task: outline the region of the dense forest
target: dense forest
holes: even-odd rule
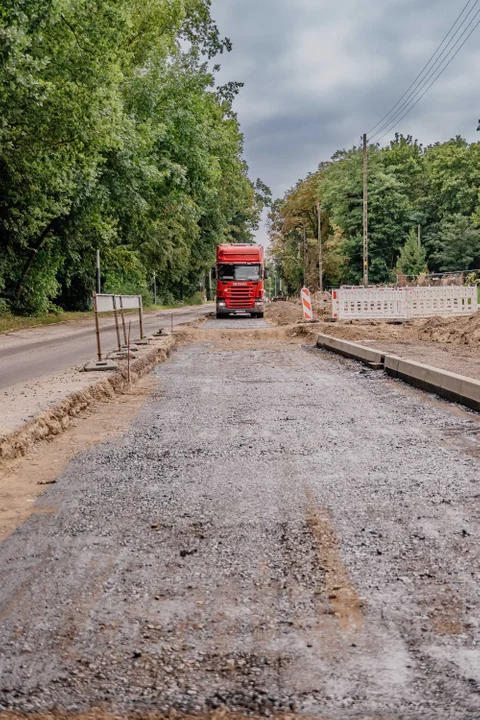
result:
[[[169,302],[197,291],[214,259],[217,242],[250,241],[270,192],[261,182],[251,183],[242,153],[243,139],[231,104],[241,85],[233,82],[219,88],[214,80],[219,68],[213,58],[231,49],[230,40],[222,38],[210,14],[210,0],[3,0],[0,7],[0,309],[22,314],[36,313],[59,307],[71,310],[87,308],[94,288],[96,250],[101,252],[104,292],[142,293],[149,301],[154,272],[161,301]]]
[[[397,135],[387,148],[372,144],[368,149],[369,242],[369,278],[371,283],[388,283],[394,281],[398,273],[417,275],[423,272],[463,271],[480,268],[480,143],[470,144],[459,137],[447,142],[424,147],[412,138]],[[362,278],[362,247],[363,161],[361,148],[336,152],[329,162],[322,162],[317,171],[301,181],[281,199],[274,202],[269,218],[269,231],[271,242],[271,259],[290,292],[296,292],[304,281],[304,229],[307,237],[305,256],[306,282],[312,288],[318,287],[318,238],[317,202],[321,202],[321,222],[324,263],[324,285],[359,284]],[[420,228],[420,245],[417,237]]]

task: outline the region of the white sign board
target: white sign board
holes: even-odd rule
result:
[[[115,310],[115,306],[114,301],[115,295],[100,294],[95,295],[95,306],[96,312],[102,313],[103,312],[111,312]]]
[[[119,306],[125,309],[137,309],[141,308],[141,296],[137,296],[121,295],[123,296],[118,296],[117,307]]]

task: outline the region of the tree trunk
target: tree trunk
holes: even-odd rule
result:
[[[50,222],[43,231],[36,242],[35,247],[30,249],[30,253],[20,275],[15,288],[15,298],[18,303],[21,296],[24,282],[34,262],[36,255],[49,235],[61,218],[63,216],[59,216],[51,221]]]

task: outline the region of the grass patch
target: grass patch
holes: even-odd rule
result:
[[[13,330],[20,330],[40,326],[79,321],[84,319],[93,317],[93,311],[87,311],[85,312],[72,312],[50,313],[34,316],[16,316],[9,313],[0,313],[0,334]],[[195,296],[181,304],[159,305],[154,305],[144,306],[145,311],[157,310],[156,311],[175,309],[201,304]],[[126,310],[124,314],[137,314],[138,310]],[[113,315],[113,313],[105,313],[101,315]]]
[[[15,316],[9,313],[0,314],[0,334],[11,330],[17,330],[29,328],[42,325],[48,325],[66,322],[74,322],[91,316],[92,312],[67,312],[63,313],[49,313],[36,316]]]

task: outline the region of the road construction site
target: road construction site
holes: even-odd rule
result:
[[[111,416],[122,415],[119,397],[79,418],[63,433],[11,462],[6,473],[11,495],[16,479],[39,471],[47,489],[29,506],[28,519],[11,525],[0,547],[0,709],[12,713],[46,713],[145,714],[298,715],[329,719],[478,718],[480,714],[480,596],[479,414],[412,388],[379,372],[315,347],[320,332],[384,345],[390,340],[399,350],[447,356],[443,343],[422,340],[420,325],[302,323],[295,308],[278,302],[269,307],[266,320],[235,318],[175,329],[176,349],[151,375],[140,382],[141,393],[114,428]],[[452,358],[469,370],[478,360],[478,345],[456,344]],[[89,425],[88,437],[78,437],[81,424]],[[49,461],[62,456],[61,473]],[[64,452],[74,438],[75,453]]]

